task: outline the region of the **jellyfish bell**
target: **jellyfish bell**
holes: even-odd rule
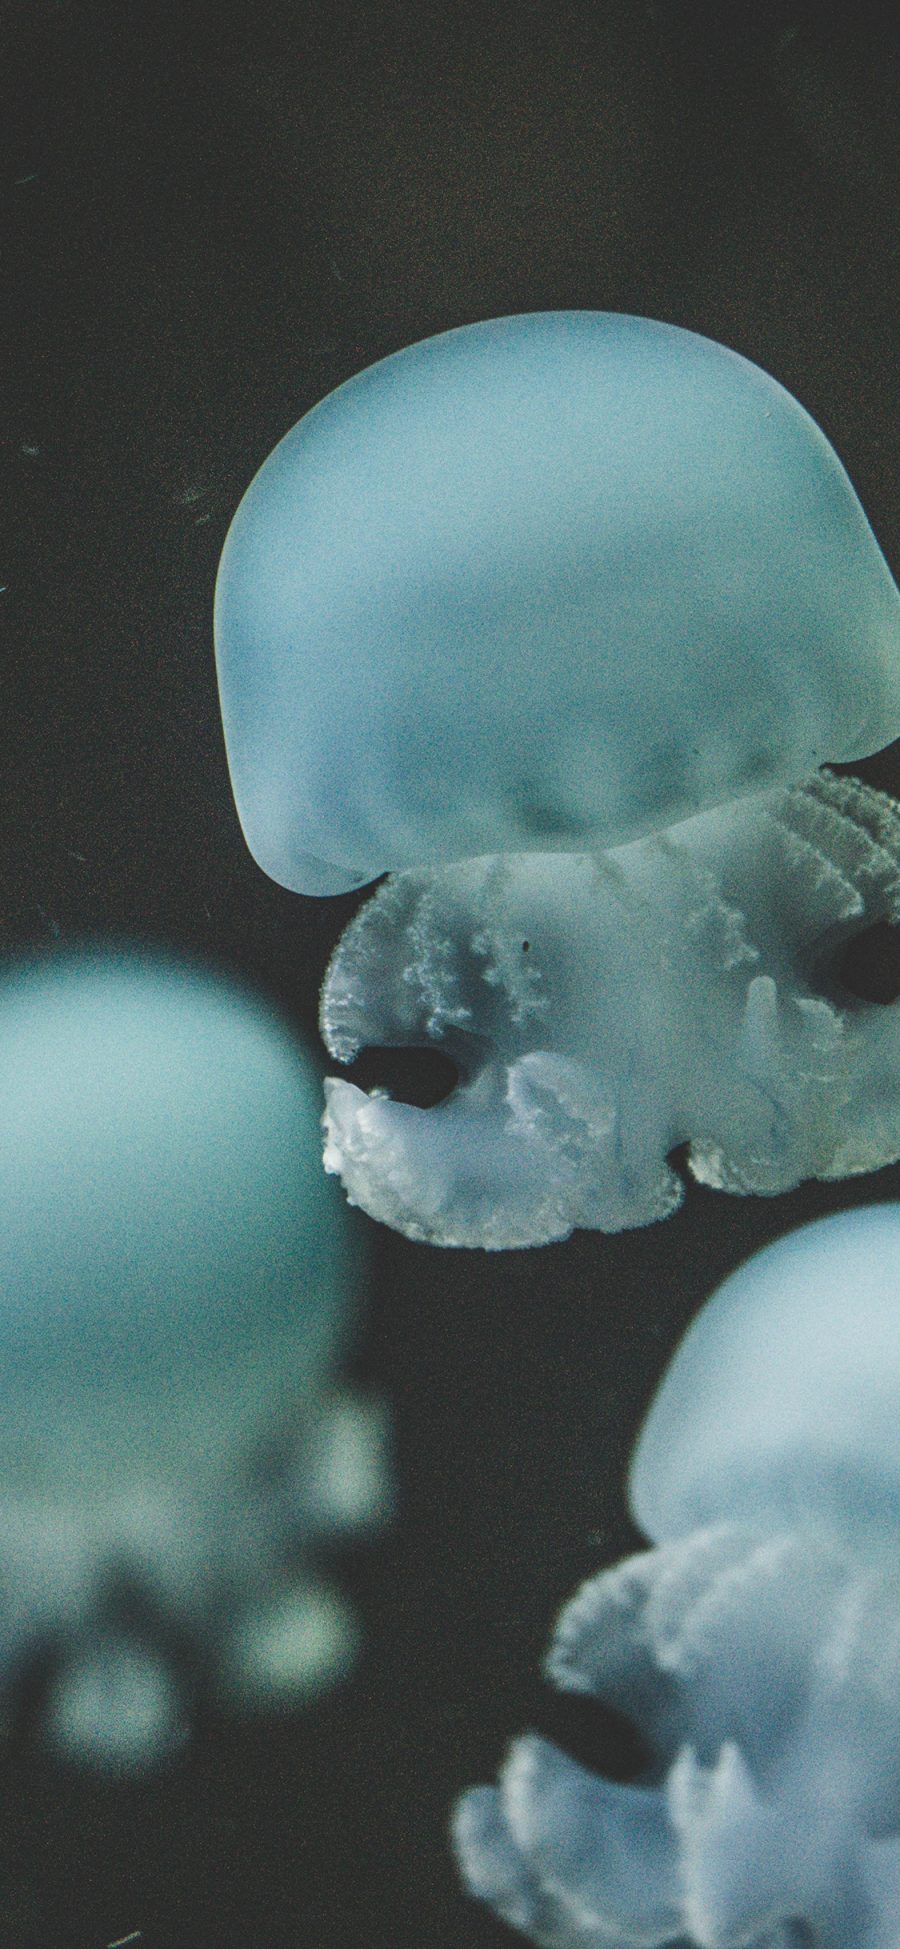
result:
[[[727,1518],[758,1522],[801,1506],[808,1517],[846,1533],[857,1548],[867,1531],[885,1529],[894,1548],[900,1509],[900,1208],[892,1203],[831,1215],[769,1245],[725,1280],[689,1329],[664,1378],[643,1427],[630,1469],[629,1502],[640,1529],[657,1544]]]
[[[45,1700],[44,1729],[60,1749],[122,1770],[162,1756],[188,1732],[186,1672],[203,1667],[215,1691],[249,1700],[314,1690],[330,1666],[323,1635],[328,1611],[313,1565],[318,1536],[364,1519],[360,1481],[363,1423],[337,1401],[336,1372],[355,1310],[363,1241],[323,1177],[318,1156],[319,1076],[311,1060],[269,1008],[233,983],[160,956],[88,951],[13,968],[0,981],[0,1322],[0,1697],[14,1693],[16,1675],[37,1651],[51,1652],[55,1672]],[[355,1635],[336,1598],[331,1605],[330,1667],[334,1676]],[[356,1514],[340,1488],[343,1453],[355,1478]],[[372,1454],[367,1480],[374,1497],[378,1459]]]
[[[215,597],[217,659],[228,756],[238,810],[252,854],[275,880],[302,893],[338,894],[393,869],[504,852],[589,852],[668,825],[718,801],[800,779],[825,761],[850,760],[885,746],[900,730],[900,599],[849,480],[823,435],[799,404],[762,370],[714,342],[664,323],[596,311],[517,315],[454,329],[400,351],[349,380],[303,418],[270,455],[243,497],[225,542]]]

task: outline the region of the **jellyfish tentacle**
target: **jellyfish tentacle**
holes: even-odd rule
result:
[[[659,1789],[615,1784],[582,1768],[547,1741],[533,1735],[515,1742],[501,1777],[500,1794],[511,1833],[538,1877],[539,1884],[579,1917],[636,1943],[657,1944],[667,1940],[678,1920],[676,1845],[663,1792]]]
[[[655,1949],[677,1933],[678,1916],[676,1843],[662,1791],[613,1785],[575,1765],[547,1742],[534,1736],[516,1741],[503,1771],[497,1800],[466,1797],[457,1813],[455,1835],[471,1889],[500,1906],[507,1920],[546,1941],[555,1934],[587,1944],[621,1943]]]
[[[572,1912],[543,1890],[539,1880],[512,1838],[499,1793],[494,1788],[476,1788],[464,1795],[453,1811],[452,1833],[459,1866],[470,1895],[489,1903],[500,1918],[546,1949],[605,1949],[610,1940],[591,1925],[586,1928],[572,1918]]]
[[[761,1796],[738,1745],[726,1741],[710,1767],[702,1767],[689,1747],[683,1750],[667,1779],[668,1809],[679,1840],[679,1871],[685,1932],[702,1949],[722,1949],[768,1936],[780,1923],[802,1918],[811,1923],[822,1941],[851,1949],[867,1926],[870,1906],[859,1862],[861,1834],[850,1821],[829,1821],[821,1808],[791,1804],[783,1794],[774,1803]]]
[[[167,1659],[147,1644],[138,1643],[120,1634],[104,1633],[67,1654],[52,1683],[45,1708],[45,1736],[50,1746],[69,1759],[114,1771],[129,1770],[155,1762],[185,1742],[189,1730],[185,1703]]]

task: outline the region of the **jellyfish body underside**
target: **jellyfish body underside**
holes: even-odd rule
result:
[[[900,1042],[897,1008],[855,1000],[840,984],[840,950],[852,937],[897,914],[900,901],[900,815],[892,800],[854,781],[825,773],[797,788],[716,809],[658,836],[597,856],[501,856],[393,876],[352,922],[336,951],[322,991],[322,1031],[332,1056],[348,1063],[363,1046],[438,1046],[456,1063],[460,1080],[447,1099],[428,1111],[362,1091],[344,1078],[326,1083],[326,1168],[340,1173],[351,1201],[411,1237],[447,1244],[502,1247],[544,1243],[583,1225],[611,1231],[663,1218],[681,1203],[683,1185],[667,1160],[674,1147],[687,1144],[689,1168],[702,1183],[733,1192],[779,1193],[808,1177],[836,1178],[879,1167],[900,1155],[897,1088]]]

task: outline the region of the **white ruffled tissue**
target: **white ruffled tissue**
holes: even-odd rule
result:
[[[365,1045],[438,1047],[456,1063],[460,1082],[442,1102],[425,1110],[334,1077],[326,1083],[325,1168],[340,1174],[351,1201],[410,1237],[442,1245],[516,1247],[563,1238],[577,1226],[613,1231],[666,1217],[685,1195],[668,1153],[687,1144],[689,1169],[701,1182],[732,1192],[780,1193],[809,1177],[838,1178],[877,1168],[900,1156],[900,1006],[861,1001],[841,981],[842,956],[853,938],[900,914],[900,810],[892,799],[845,778],[823,773],[801,787],[717,808],[653,838],[595,856],[516,854],[405,872],[389,879],[349,925],[333,957],[322,993],[321,1032],[332,1056],[347,1064]]]

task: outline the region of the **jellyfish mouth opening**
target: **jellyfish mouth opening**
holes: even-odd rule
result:
[[[845,1002],[890,1006],[900,1000],[900,921],[881,918],[842,944],[819,972],[822,987],[828,982]]]
[[[667,1151],[665,1161],[667,1166],[686,1188],[693,1185],[695,1181],[691,1165],[692,1140],[680,1140]]]
[[[659,1768],[653,1750],[632,1718],[594,1694],[561,1692],[545,1681],[538,1689],[533,1703],[532,1720],[539,1734],[581,1767],[616,1784],[631,1784],[644,1780]]]
[[[462,1065],[444,1049],[433,1045],[387,1046],[375,1043],[362,1048],[350,1063],[343,1065],[343,1076],[366,1094],[387,1096],[392,1100],[425,1110],[437,1107],[453,1095],[463,1077]]]
[[[48,1635],[27,1645],[15,1663],[10,1677],[9,1696],[4,1718],[4,1740],[12,1754],[26,1753],[38,1742],[52,1688],[62,1665],[62,1647]]]

